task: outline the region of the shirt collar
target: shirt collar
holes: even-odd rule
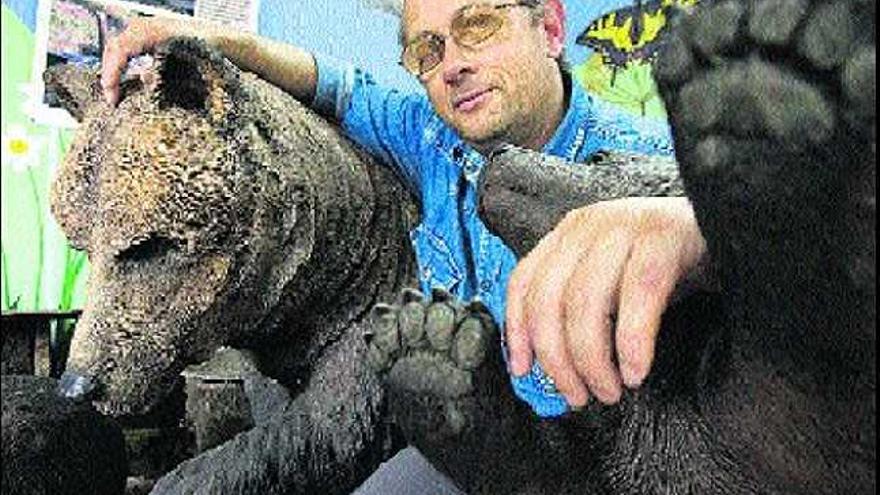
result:
[[[542,149],[543,153],[564,158],[570,161],[575,161],[578,153],[583,146],[586,136],[583,117],[588,107],[588,98],[581,85],[573,81],[570,73],[563,72],[564,83],[570,92],[568,107],[562,120],[551,138]]]

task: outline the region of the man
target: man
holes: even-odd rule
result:
[[[351,67],[299,49],[249,35],[186,22],[141,18],[107,45],[101,79],[109,104],[118,101],[120,76],[129,57],[147,51],[170,36],[201,36],[243,69],[252,71],[339,123],[347,135],[395,169],[421,198],[422,222],[411,234],[419,264],[422,289],[444,288],[463,300],[482,299],[499,323],[505,320],[509,362],[515,391],[541,416],[555,416],[585,405],[591,396],[604,403],[617,403],[624,387],[638,387],[650,369],[660,317],[676,284],[697,265],[706,249],[689,204],[684,198],[632,198],[593,205],[570,213],[518,266],[511,251],[487,231],[476,215],[476,181],[486,153],[506,142],[581,162],[603,148],[644,152],[671,151],[667,141],[648,138],[650,127],[613,113],[586,95],[562,68],[565,12],[561,0],[406,0],[401,27],[402,65],[422,82],[427,96],[404,94],[376,85],[370,76]],[[542,367],[559,392],[548,386]]]

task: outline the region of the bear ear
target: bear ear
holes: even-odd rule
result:
[[[100,83],[99,79],[100,75],[99,70],[76,64],[55,64],[44,71],[43,76],[47,98],[55,101],[78,121],[82,121],[87,111],[101,96]]]
[[[154,96],[161,108],[174,107],[206,113],[209,118],[215,121],[225,121],[227,112],[231,106],[230,93],[239,87],[236,69],[217,51],[210,48],[200,39],[181,37],[172,39],[158,46],[155,51],[155,64],[152,70],[154,76],[148,84],[153,86]]]

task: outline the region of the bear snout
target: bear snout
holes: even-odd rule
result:
[[[100,388],[95,377],[77,372],[72,370],[67,370],[62,375],[58,383],[57,391],[60,396],[71,399],[75,401],[92,401],[98,399]]]

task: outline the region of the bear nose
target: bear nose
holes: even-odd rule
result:
[[[94,377],[69,370],[63,373],[58,384],[58,395],[77,401],[90,401],[96,399],[98,391],[97,381]]]

